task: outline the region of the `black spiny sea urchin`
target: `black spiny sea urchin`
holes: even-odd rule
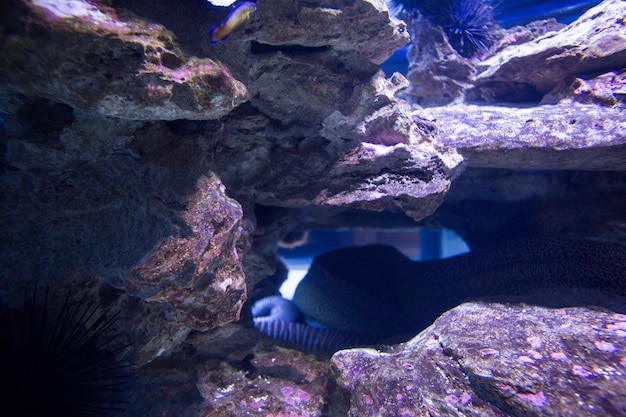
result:
[[[107,319],[102,315],[96,315],[96,306],[89,306],[82,300],[72,305],[68,297],[57,314],[50,314],[47,291],[42,300],[38,300],[36,292],[25,296],[23,307],[9,308],[0,300],[0,417],[68,417],[101,416],[123,409],[125,402],[119,397],[129,375],[123,371],[128,365],[121,364],[116,358],[123,348],[112,350],[105,349],[117,335],[107,340],[100,340],[116,321],[116,317]]]
[[[394,4],[406,11],[419,10],[422,15],[443,28],[453,48],[463,56],[468,57],[480,52],[486,51],[492,43],[492,32],[496,26],[494,18],[494,7],[482,0],[394,0]]]
[[[463,56],[470,56],[478,52],[482,52],[487,50],[492,42],[492,36],[491,32],[495,25],[493,11],[493,7],[485,3],[481,0],[447,0],[447,9],[440,14],[439,19],[436,23],[440,24],[444,29],[449,39],[451,45]]]

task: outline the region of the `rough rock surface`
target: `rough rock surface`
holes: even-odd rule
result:
[[[234,369],[224,362],[216,369],[205,369],[199,371],[198,388],[205,401],[200,416],[272,416],[277,417],[295,415],[299,416],[321,417],[327,406],[325,398],[329,396],[328,389],[330,369],[322,362],[301,353],[278,348],[274,351],[262,352],[254,356],[250,362],[255,371],[250,374]]]
[[[1,5],[3,41],[0,48],[3,64],[0,68],[0,103],[3,111],[11,113],[16,110],[12,102],[21,96],[45,97],[84,110],[94,111],[106,116],[139,120],[210,119],[223,116],[247,99],[248,93],[244,85],[233,77],[225,66],[210,59],[187,58],[177,45],[173,34],[161,25],[132,18],[120,18],[113,9],[83,1],[59,0],[36,0],[30,1],[8,0]]]
[[[427,107],[463,101],[494,103],[538,103],[557,86],[571,85],[576,77],[594,77],[610,71],[623,69],[626,61],[624,42],[626,35],[623,19],[626,8],[622,0],[607,0],[588,11],[570,25],[563,27],[553,20],[532,23],[524,27],[517,27],[493,35],[500,39],[487,54],[470,59],[463,58],[449,44],[442,29],[423,21],[409,21],[409,29],[414,35],[414,43],[408,48],[409,71],[407,76],[412,85],[405,94],[411,101]],[[552,93],[548,102],[556,103]]]
[[[254,329],[237,324],[230,324],[208,332],[193,332],[175,348],[142,367],[138,385],[133,391],[133,397],[126,416],[171,414],[183,417],[198,416],[230,416],[289,417],[294,415],[303,416],[338,416],[347,415],[348,403],[344,392],[337,387],[328,364],[328,356],[318,357],[293,350],[274,346],[272,341],[261,338]]]
[[[407,55],[409,65],[407,77],[411,85],[405,93],[409,101],[425,106],[433,106],[444,105],[461,99],[465,91],[470,85],[470,79],[476,72],[470,61],[458,54],[448,42],[443,30],[428,21],[413,21],[409,20],[409,29],[411,33],[413,42],[408,48]]]
[[[245,280],[236,246],[242,231],[241,221],[242,211],[238,203],[225,195],[223,186],[215,175],[198,180],[198,191],[185,202],[186,210],[180,212],[180,221],[186,230],[160,240],[154,248],[134,265],[123,285],[132,294],[140,294],[150,302],[164,302],[172,311],[173,316],[193,329],[206,330],[237,320],[246,294]]]
[[[419,112],[423,116],[429,115],[438,124],[441,142],[454,147],[460,152],[471,167],[521,169],[596,170],[623,170],[626,165],[626,120],[623,107],[607,107],[573,103],[569,104],[522,107],[486,106],[465,104],[432,108]]]
[[[473,82],[475,87],[468,92],[468,99],[490,102],[510,101],[511,96],[520,101],[533,101],[533,97],[540,99],[562,81],[580,74],[599,74],[624,67],[626,60],[626,26],[623,21],[626,10],[626,4],[620,0],[608,0],[589,10],[576,21],[559,31],[550,33],[530,42],[505,48],[478,65],[478,72]]]
[[[377,65],[409,41],[404,23],[390,18],[381,0],[257,0],[258,11],[226,41],[210,46],[207,32],[229,11],[202,1],[104,0],[9,0],[0,2],[0,146],[0,289],[3,297],[19,303],[25,288],[50,286],[55,297],[87,295],[109,314],[119,313],[117,346],[131,344],[123,356],[137,365],[127,415],[239,415],[345,415],[345,392],[336,391],[324,361],[290,352],[255,346],[272,343],[252,329],[251,319],[243,306],[247,290],[274,271],[277,241],[292,229],[319,226],[412,226],[433,213],[448,194],[448,200],[431,220],[472,232],[468,241],[481,242],[514,230],[584,235],[611,241],[626,239],[623,199],[606,198],[625,190],[622,173],[555,173],[482,169],[476,167],[623,169],[623,125],[620,119],[624,98],[623,51],[615,41],[623,32],[618,19],[590,38],[601,53],[590,53],[548,85],[549,75],[523,80],[516,101],[537,89],[532,102],[550,105],[527,110],[523,117],[556,118],[554,123],[577,140],[550,135],[530,139],[531,133],[542,133],[538,122],[526,131],[520,118],[512,124],[523,141],[506,146],[487,130],[504,131],[511,110],[465,106],[452,108],[457,119],[416,111],[396,96],[408,83],[400,74],[385,79]],[[493,54],[507,58],[505,66],[493,71],[447,54],[434,64],[460,72],[462,82],[450,86],[444,82],[408,87],[457,99],[475,84],[474,97],[497,100],[508,80],[521,78],[511,53],[523,49],[522,34]],[[483,130],[482,135],[451,126],[460,120]],[[442,399],[457,404],[465,402],[460,391]],[[539,391],[523,391],[512,385],[522,400]],[[486,123],[474,114],[483,109],[492,116]],[[470,168],[463,177],[462,154],[470,160]],[[622,6],[616,1],[606,1],[607,10]],[[477,67],[482,71],[479,82],[471,78]],[[541,44],[534,31],[526,40]],[[572,112],[580,123],[566,124]],[[448,193],[453,180],[461,187]],[[469,193],[478,190],[479,204]],[[597,12],[598,19],[615,14]],[[225,324],[241,317],[242,324]],[[526,62],[538,62],[530,53]]]
[[[572,308],[553,310],[524,305],[480,304],[463,304],[445,313],[428,329],[407,343],[383,350],[357,349],[336,352],[331,362],[338,376],[338,383],[350,392],[350,416],[418,416],[427,415],[450,416],[562,416],[623,415],[626,411],[626,365],[624,356],[626,316],[609,312],[580,308]]]
[[[5,282],[54,283],[81,270],[146,302],[160,303],[172,325],[205,330],[238,318],[245,295],[241,265],[253,226],[255,204],[283,206],[332,205],[378,210],[400,207],[417,220],[431,214],[441,202],[462,159],[453,149],[438,145],[433,131],[425,131],[410,114],[410,107],[393,96],[407,82],[400,75],[386,81],[376,65],[409,40],[402,22],[391,20],[381,4],[362,1],[303,7],[290,3],[260,2],[245,31],[238,31],[228,43],[191,48],[194,33],[180,31],[180,23],[194,13],[206,16],[205,26],[219,17],[208,4],[200,12],[190,2],[173,11],[151,2],[134,2],[131,13],[116,1],[112,7],[84,1],[14,1],[2,3],[3,29],[0,107],[7,114],[3,136],[3,247],[8,248],[1,264]],[[292,11],[302,14],[301,18],[335,28],[314,41],[293,19]],[[262,255],[249,254],[250,286],[269,268]],[[176,34],[154,21],[140,18],[147,14],[171,24]],[[249,97],[249,104],[233,109]]]

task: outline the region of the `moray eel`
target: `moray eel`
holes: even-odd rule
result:
[[[301,315],[299,309],[290,301],[279,296],[270,296],[261,299],[254,303],[251,309],[255,322],[270,322],[274,321],[295,322],[299,321]]]
[[[271,337],[303,345],[322,338],[321,331],[334,332],[341,341],[337,346],[347,347],[358,343],[350,343],[350,337],[360,336],[359,343],[369,343],[400,335],[413,335],[427,327],[442,313],[466,301],[485,299],[493,300],[505,296],[528,296],[551,290],[584,288],[604,291],[626,296],[626,247],[622,245],[579,240],[535,238],[517,240],[499,243],[448,259],[415,263],[390,246],[375,245],[338,249],[316,257],[309,272],[297,288],[293,301],[298,310],[298,320],[275,319],[262,321],[255,318],[255,325]],[[562,307],[557,299],[549,307]],[[521,299],[532,304],[535,298]]]
[[[232,9],[228,16],[217,25],[210,28],[209,35],[211,44],[226,40],[232,32],[235,29],[249,18],[252,13],[256,10],[256,4],[252,2],[243,2]]]
[[[371,344],[377,341],[373,336],[313,325],[301,321],[302,316],[299,310],[293,302],[278,296],[269,296],[256,301],[251,308],[255,328],[261,332],[276,340],[294,344],[306,350],[314,350],[333,351],[343,348]]]

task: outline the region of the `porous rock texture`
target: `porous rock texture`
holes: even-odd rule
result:
[[[450,47],[441,29],[420,21],[408,21],[409,32],[415,33],[414,42],[409,48],[409,80],[411,85],[404,96],[411,102],[427,107],[415,112],[436,126],[442,143],[451,144],[464,156],[468,169],[454,183],[443,204],[434,215],[422,221],[423,225],[434,228],[443,227],[454,229],[473,246],[522,235],[566,236],[624,242],[624,199],[617,197],[623,191],[626,160],[625,80],[624,76],[626,27],[623,21],[626,5],[623,1],[607,0],[589,10],[568,26],[550,20],[535,22],[494,33],[497,41],[491,50],[470,59],[463,58]]]
[[[173,33],[161,25],[130,17],[118,17],[116,11],[107,7],[80,1],[29,0],[3,2],[2,49],[3,64],[0,73],[3,101],[14,101],[19,97],[45,97],[72,107],[122,119],[143,120],[208,119],[222,116],[247,99],[247,91],[244,85],[233,77],[225,66],[212,60],[185,56],[176,43]],[[13,112],[17,103],[4,103],[3,111]]]
[[[549,32],[530,42],[505,48],[478,65],[478,72],[473,81],[474,86],[468,94],[468,98],[487,102],[502,101],[506,97],[514,96],[520,100],[526,97],[542,97],[549,92],[561,81],[573,78],[581,74],[599,74],[616,69],[622,69],[626,58],[626,45],[624,41],[626,30],[624,23],[624,2],[620,0],[607,0],[588,11],[573,23],[556,32]]]
[[[591,44],[605,52],[584,55],[584,63],[554,74],[554,85],[547,86],[548,76],[524,80],[512,64],[491,67],[445,52],[462,79],[448,91],[446,82],[428,84],[396,74],[386,79],[378,65],[410,40],[404,22],[391,18],[381,0],[257,0],[257,11],[224,42],[210,45],[207,31],[229,12],[204,1],[100,0],[8,0],[0,2],[0,112],[4,113],[0,154],[0,292],[8,304],[19,304],[25,290],[50,286],[55,297],[84,296],[119,321],[109,331],[118,346],[128,345],[121,357],[135,364],[126,415],[229,416],[288,416],[343,415],[360,400],[337,386],[328,368],[328,355],[309,356],[278,347],[254,330],[245,303],[248,291],[275,270],[277,242],[290,231],[317,227],[376,226],[384,227],[449,226],[467,235],[470,243],[482,244],[492,236],[503,239],[511,230],[538,231],[625,242],[624,201],[604,197],[624,191],[623,51],[615,41],[624,31],[615,13],[624,3],[608,0],[583,19],[603,25]],[[457,101],[458,107],[422,110],[397,97],[404,88],[446,98],[430,104]],[[532,99],[528,110],[514,111],[509,103],[492,108],[465,105],[462,99],[501,100],[503,86],[525,86],[506,90],[511,102]],[[512,55],[525,37],[509,39],[487,55],[522,62]],[[501,141],[509,122],[520,142]],[[539,63],[529,52],[519,69]],[[556,62],[562,51],[555,46],[548,61]],[[591,173],[528,171],[582,169]],[[527,40],[541,36],[541,30],[527,30]],[[446,43],[433,26],[430,38]],[[593,173],[606,168],[622,172]],[[551,131],[543,127],[552,118]]]
[[[2,130],[1,289],[4,301],[19,304],[25,290],[49,286],[78,298],[84,295],[112,315],[118,314],[118,337],[129,344],[122,356],[137,365],[128,414],[212,415],[214,407],[237,416],[244,401],[254,413],[282,415],[294,400],[300,414],[321,415],[330,382],[326,370],[314,381],[288,373],[274,385],[279,388],[257,394],[244,384],[251,369],[260,367],[265,347],[254,348],[261,337],[255,330],[225,326],[240,319],[247,289],[274,270],[276,239],[254,235],[260,207],[308,207],[406,211],[415,221],[428,216],[440,205],[452,179],[460,172],[462,157],[453,149],[439,143],[430,123],[412,115],[409,105],[394,95],[408,84],[400,74],[387,80],[377,65],[410,40],[403,22],[390,18],[382,1],[257,1],[257,12],[224,43],[209,45],[208,30],[229,12],[205,2],[8,0],[0,5],[0,111],[4,114]],[[238,341],[234,352],[191,356],[207,339],[222,347]],[[226,400],[223,407],[214,402],[221,389],[236,383],[241,402]],[[176,393],[155,401],[154,391],[167,391],[167,384],[177,385]],[[277,377],[270,369],[258,388]],[[228,385],[221,386],[213,380],[221,371]],[[267,408],[253,401],[271,394]],[[291,397],[286,387],[311,397]],[[277,368],[291,367],[289,353]],[[235,358],[228,366],[223,361],[228,354]]]
[[[573,170],[598,170],[621,171],[626,164],[626,122],[624,118],[625,106],[607,107],[573,102],[568,104],[515,107],[469,104],[463,104],[426,109],[421,115],[428,115],[438,123],[443,143],[455,146],[471,167],[516,169]]]
[[[525,305],[467,303],[446,312],[430,327],[408,342],[381,350],[357,349],[336,352],[331,361],[340,385],[351,392],[349,416],[420,416],[424,415],[451,416],[568,416],[623,415],[626,411],[626,360],[624,356],[625,315],[585,308],[547,309]]]

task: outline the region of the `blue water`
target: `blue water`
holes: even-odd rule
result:
[[[496,22],[502,27],[507,28],[518,25],[524,25],[536,20],[554,18],[561,23],[568,24],[574,21],[588,9],[600,3],[602,0],[548,0],[544,1],[536,0],[494,0],[490,2],[495,5],[496,16]],[[395,52],[386,62],[380,65],[388,77],[395,72],[399,72],[406,75],[408,70],[408,61],[406,57],[406,47]]]
[[[506,28],[518,25],[524,25],[532,21],[549,18],[554,18],[561,23],[568,24],[575,20],[588,9],[600,3],[602,0],[547,0],[543,1],[533,0],[510,0],[499,2],[496,6],[496,21],[502,26]]]

